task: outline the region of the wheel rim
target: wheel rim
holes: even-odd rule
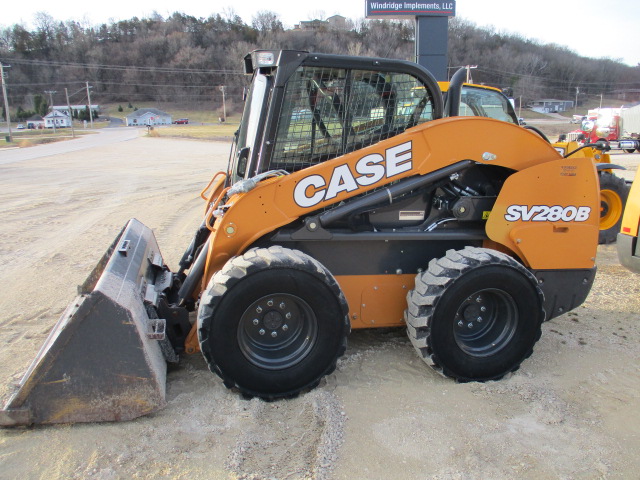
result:
[[[314,347],[317,335],[317,318],[308,303],[298,296],[286,294],[264,296],[251,304],[244,312],[239,322],[237,335],[239,347],[247,359],[256,366],[271,370],[284,369],[295,365],[305,358]]]
[[[620,218],[622,211],[622,200],[618,194],[612,190],[605,189],[600,191],[600,201],[601,205],[600,218],[600,230],[606,230],[615,226]]]
[[[477,357],[485,357],[493,355],[507,346],[515,334],[518,322],[518,311],[513,297],[504,291],[496,289],[483,289],[470,296],[461,304],[456,313],[454,325],[454,335],[456,343],[467,354]]]

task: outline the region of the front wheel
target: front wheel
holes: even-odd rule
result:
[[[417,275],[415,289],[408,294],[408,307],[405,313],[409,338],[420,355],[428,364],[444,375],[462,381],[482,381],[500,379],[507,373],[517,370],[522,362],[531,355],[534,345],[541,336],[541,325],[544,319],[543,296],[534,276],[516,260],[502,253],[488,249],[468,247],[459,251],[449,250],[445,257],[430,262],[428,271]]]
[[[198,327],[200,346],[211,370],[219,375],[228,388],[236,387],[245,394],[270,399],[292,396],[304,390],[315,387],[323,377],[335,369],[337,359],[345,352],[347,335],[350,329],[346,300],[333,276],[319,262],[299,251],[277,247],[254,249],[229,261],[225,267],[212,278],[202,299],[198,315]]]
[[[599,244],[607,244],[615,242],[621,227],[622,218],[627,199],[629,192],[629,188],[624,179],[621,178],[608,172],[600,172],[599,176],[600,188],[600,214],[599,237]]]

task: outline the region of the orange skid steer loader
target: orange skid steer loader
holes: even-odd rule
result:
[[[203,192],[205,216],[175,273],[166,268],[151,230],[134,219],[126,225],[52,332],[18,388],[0,413],[2,425],[127,420],[156,410],[164,405],[166,361],[176,361],[179,354],[201,351],[211,369],[230,388],[266,399],[289,397],[314,387],[335,368],[352,328],[404,326],[417,353],[438,372],[459,381],[498,379],[517,369],[532,352],[544,322],[582,304],[594,281],[599,219],[598,177],[591,157],[566,159],[539,135],[513,124],[489,118],[449,116],[460,101],[460,89],[451,88],[445,103],[437,82],[426,69],[406,61],[314,54],[298,51],[257,51],[245,57],[245,71],[253,77],[227,171],[216,174]],[[197,321],[190,321],[189,312],[196,310]]]

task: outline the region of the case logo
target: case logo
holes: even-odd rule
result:
[[[412,158],[412,142],[411,141],[386,149],[384,156],[377,153],[366,155],[356,162],[354,173],[346,163],[334,168],[328,183],[322,175],[310,175],[300,180],[294,189],[294,200],[297,205],[304,208],[313,207],[324,201],[333,199],[343,192],[352,192],[365,186],[369,186],[413,169]]]
[[[543,222],[560,222],[558,221],[568,222],[572,221],[581,222],[588,220],[591,212],[591,208],[586,206],[570,206],[564,207],[556,205],[557,206],[536,205],[532,206],[522,205],[512,205],[507,208],[507,212],[504,217],[506,221],[513,222],[520,220],[524,221]]]

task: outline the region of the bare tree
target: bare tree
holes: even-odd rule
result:
[[[283,25],[279,17],[275,12],[269,11],[258,11],[252,20],[252,27],[262,33],[269,32],[275,32],[284,31]]]

